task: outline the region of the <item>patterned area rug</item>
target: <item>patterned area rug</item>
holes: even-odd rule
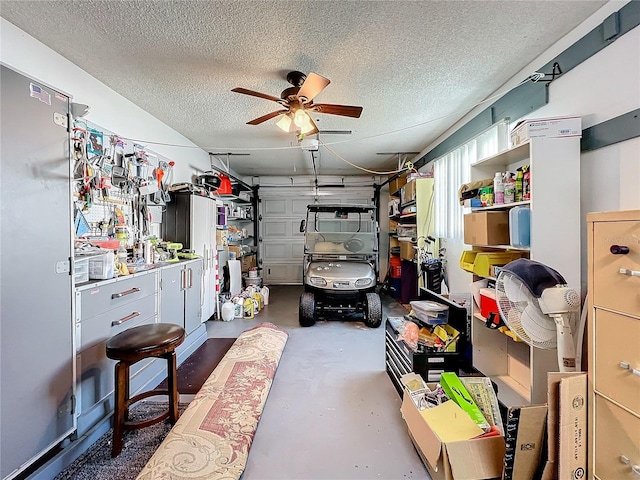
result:
[[[171,425],[167,420],[143,429],[130,431],[125,433],[123,451],[117,458],[111,458],[111,449],[112,433],[111,429],[100,438],[95,444],[55,478],[55,480],[133,480],[151,457],[171,429]],[[133,406],[130,413],[132,421],[151,417],[168,408],[168,403],[147,401],[139,403]],[[188,404],[181,404],[179,408],[181,415],[185,410]]]
[[[141,480],[180,479],[223,479],[228,480],[239,479],[245,467],[250,447],[280,359],[288,337],[287,332],[270,323],[264,323],[242,333],[218,365],[137,478]]]

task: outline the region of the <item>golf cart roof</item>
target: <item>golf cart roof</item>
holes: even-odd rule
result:
[[[321,205],[317,204],[308,205],[308,211],[313,212],[333,212],[337,211],[350,212],[368,212],[375,211],[376,207],[373,205],[357,205],[353,204],[349,205],[341,204],[325,204]]]

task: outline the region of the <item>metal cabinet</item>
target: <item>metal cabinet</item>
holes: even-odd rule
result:
[[[160,321],[164,323],[174,323],[185,328],[187,335],[191,333],[200,325],[202,317],[203,260],[199,259],[160,268]]]
[[[67,96],[1,65],[1,86],[0,193],[0,253],[1,261],[0,360],[0,479],[13,478],[74,430],[73,400],[74,390],[74,366],[72,308],[72,281],[70,260],[72,256],[70,195],[69,100]]]
[[[157,322],[157,271],[150,271],[84,286],[76,288],[76,323],[75,321],[77,375],[76,379],[77,401],[78,434],[82,435],[109,414],[113,408],[114,376],[115,361],[106,357],[106,341],[113,336],[135,326]],[[132,378],[155,360],[148,359],[137,363],[130,368]]]

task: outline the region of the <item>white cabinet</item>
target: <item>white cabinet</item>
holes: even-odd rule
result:
[[[581,286],[580,272],[581,268],[580,195],[580,137],[562,138],[535,138],[504,152],[471,164],[471,181],[493,178],[496,172],[514,171],[524,165],[529,165],[530,177],[530,201],[473,209],[477,211],[502,209],[507,210],[517,205],[529,205],[531,240],[529,249],[520,249],[532,259],[554,268],[562,275],[570,286],[580,292]],[[530,347],[525,343],[516,341],[499,331],[486,328],[475,304],[472,327],[473,363],[475,368],[493,379],[497,383],[499,399],[506,405],[519,405],[547,402],[547,371],[558,371],[556,350],[544,350]],[[513,249],[508,245],[492,248],[498,251]]]
[[[202,322],[207,321],[218,312],[217,269],[217,250],[216,243],[217,207],[222,202],[209,197],[180,192],[173,192],[171,202],[168,203],[163,222],[163,236],[164,240],[182,243],[184,248],[192,250],[203,259],[202,278]]]
[[[202,320],[201,298],[203,282],[203,259],[198,259],[178,263],[173,265],[162,267],[160,271],[160,322],[167,323],[173,323],[185,328],[187,335],[193,332],[200,324]]]

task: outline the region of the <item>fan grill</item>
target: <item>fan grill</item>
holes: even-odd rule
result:
[[[496,283],[496,299],[501,317],[505,323],[517,336],[530,345],[543,349],[554,349],[557,345],[557,329],[554,320],[541,312],[538,301],[518,278],[506,272],[502,271]]]

